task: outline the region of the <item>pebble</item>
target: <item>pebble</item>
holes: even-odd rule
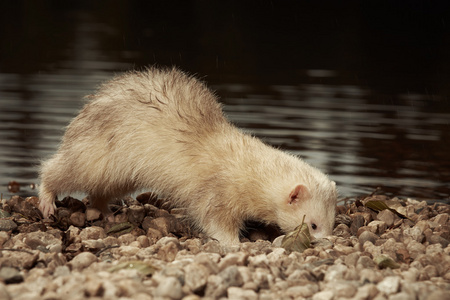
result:
[[[387,276],[387,277],[377,284],[377,288],[379,291],[389,295],[397,293],[400,287],[400,277],[398,276]]]
[[[16,230],[18,226],[13,220],[7,219],[0,219],[0,231],[12,231]]]
[[[89,252],[82,252],[73,258],[73,260],[69,263],[72,268],[78,270],[83,269],[89,266],[94,262],[97,261],[97,257],[93,254]]]
[[[170,213],[149,203],[128,198],[115,218],[120,224],[108,224],[103,222],[97,210],[88,208],[84,210],[74,199],[68,198],[57,211],[65,217],[64,231],[48,220],[37,226],[18,226],[14,230],[0,231],[0,299],[161,299],[183,299],[187,300],[208,299],[311,299],[315,300],[352,299],[450,299],[450,222],[448,205],[431,206],[419,201],[407,201],[404,207],[397,198],[370,196],[387,202],[413,220],[402,219],[389,210],[376,212],[350,204],[340,210],[333,236],[312,241],[311,247],[302,253],[296,252],[289,253],[281,247],[282,235],[271,243],[267,241],[247,242],[232,246],[226,246],[193,231],[188,234],[187,227],[180,229],[183,209],[172,209]],[[36,217],[32,199],[25,202],[16,197],[13,207],[0,207],[14,215],[14,208],[22,210],[26,207],[32,215],[29,220]],[[375,262],[381,256],[394,262],[398,269],[379,268]],[[107,229],[124,224],[130,229],[109,233]],[[111,270],[112,266],[120,266],[122,262],[124,267],[119,270]],[[15,222],[12,216],[1,219]]]
[[[256,300],[258,299],[258,295],[255,291],[247,289],[245,289],[237,287],[231,287],[227,289],[227,295],[229,299],[244,300]]]
[[[168,277],[163,280],[160,283],[156,289],[154,295],[156,297],[167,297],[171,299],[181,299],[181,298],[183,294],[182,287],[180,283],[176,278],[172,277]]]

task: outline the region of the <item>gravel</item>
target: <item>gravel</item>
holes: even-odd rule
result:
[[[280,247],[282,238],[277,234],[270,236],[267,232],[278,232],[273,228],[252,225],[246,238],[237,246],[224,246],[191,228],[184,218],[182,209],[169,207],[168,203],[148,193],[113,203],[112,208],[115,213],[114,222],[102,221],[100,212],[87,206],[88,199],[79,201],[69,197],[58,203],[57,216],[51,219],[43,219],[36,207],[37,197],[3,199],[0,214],[0,299],[186,299],[307,299],[320,300],[343,299],[450,299],[450,206],[442,203],[428,204],[424,201],[406,200],[379,195],[368,196],[349,204],[338,206],[335,228],[332,236],[325,239],[313,240],[310,247],[301,253],[288,251]],[[382,202],[391,208],[378,211],[366,207],[368,201]],[[253,241],[252,236],[266,239]]]

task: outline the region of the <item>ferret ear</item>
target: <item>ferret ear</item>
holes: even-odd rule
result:
[[[288,204],[293,205],[291,204],[295,204],[303,200],[304,199],[308,198],[309,194],[308,189],[307,190],[306,186],[302,185],[298,184],[300,185],[295,186],[291,192],[288,199]]]

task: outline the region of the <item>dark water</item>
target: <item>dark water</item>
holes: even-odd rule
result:
[[[6,197],[13,194],[8,189],[8,182],[18,181],[21,195],[36,195],[38,161],[54,154],[65,127],[83,105],[83,96],[93,92],[98,84],[125,70],[156,64],[164,66],[176,65],[203,78],[220,96],[228,116],[234,123],[271,144],[300,155],[307,161],[325,171],[338,184],[342,197],[352,197],[373,192],[378,186],[384,192],[399,196],[446,201],[450,200],[450,19],[444,12],[446,7],[433,7],[423,1],[407,7],[392,6],[383,8],[353,5],[345,7],[335,5],[293,4],[281,6],[270,2],[231,2],[227,5],[211,4],[199,1],[168,2],[136,1],[95,2],[20,1],[0,4],[0,191]],[[382,22],[377,17],[382,11],[384,17]]]

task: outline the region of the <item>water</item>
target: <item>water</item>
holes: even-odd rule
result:
[[[248,16],[253,9],[244,5],[224,8],[216,21],[211,15],[215,5],[187,2],[176,9],[150,1],[115,2],[107,11],[99,4],[82,1],[65,5],[48,2],[46,6],[35,7],[29,2],[17,2],[21,4],[1,4],[0,57],[0,192],[6,198],[16,193],[25,196],[37,194],[39,160],[50,157],[56,150],[65,127],[83,105],[83,97],[93,92],[100,83],[123,71],[156,63],[160,65],[176,65],[203,78],[217,92],[225,106],[225,112],[232,122],[272,145],[299,155],[328,174],[338,184],[341,198],[358,196],[373,192],[377,187],[392,195],[450,202],[450,104],[447,85],[449,60],[439,53],[448,53],[450,46],[436,42],[448,36],[448,30],[439,21],[423,29],[433,33],[417,35],[416,26],[402,32],[402,39],[393,44],[393,35],[373,25],[372,10],[359,15],[344,8],[318,13],[312,7],[302,7],[301,12],[272,5],[258,7],[261,17],[255,22],[249,22]],[[12,180],[20,183],[20,191],[14,193],[7,187]],[[358,44],[362,41],[370,46],[363,50]],[[407,36],[415,37],[418,41],[408,41]],[[383,53],[388,46],[393,49]]]

